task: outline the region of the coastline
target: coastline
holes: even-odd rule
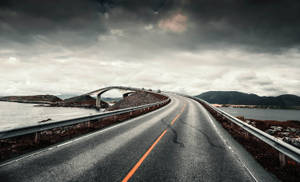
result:
[[[0,100],[0,102],[12,102],[26,104],[51,104],[54,102],[46,101],[34,101],[20,100]]]
[[[218,108],[220,107],[224,107],[239,108],[256,109],[274,109],[291,110],[300,110],[300,106],[280,106],[264,105],[245,105],[229,104],[212,104],[213,106]]]
[[[262,120],[252,119],[246,118],[242,116],[238,116],[237,118],[244,122],[253,126],[279,139],[296,147],[300,149],[300,121],[294,120],[281,121],[273,120]]]

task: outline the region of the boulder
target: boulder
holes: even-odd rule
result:
[[[265,131],[267,133],[271,135],[275,134],[276,132],[276,131],[272,129],[269,129]]]
[[[283,141],[292,145],[298,148],[300,148],[300,138],[295,138],[285,137],[284,136]]]
[[[280,126],[271,126],[270,128],[274,130],[275,131],[281,131],[283,128]]]

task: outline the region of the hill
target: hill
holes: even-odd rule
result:
[[[139,106],[140,105],[149,104],[161,101],[162,100],[161,96],[159,96],[156,94],[149,93],[147,92],[142,91],[140,92],[135,92],[128,96],[122,99],[113,105],[108,108],[109,111],[131,107]]]
[[[35,95],[33,96],[11,96],[1,97],[0,100],[1,101],[15,102],[26,103],[51,103],[60,102],[61,100],[61,99],[55,96],[51,95]]]
[[[296,106],[300,106],[300,97],[293,95],[288,94],[275,97],[267,96],[259,96],[255,94],[249,94],[240,92],[232,91],[209,91],[196,96],[197,97],[202,99],[210,103],[219,104],[224,104],[245,105],[251,105],[272,106],[278,106],[283,108]]]
[[[95,108],[96,106],[96,99],[88,95],[79,95],[81,96],[77,96],[65,99],[59,102],[58,102],[51,104],[51,106],[66,107],[78,107],[91,108]],[[106,102],[102,101],[101,103],[102,108],[104,108],[108,107],[108,104]]]

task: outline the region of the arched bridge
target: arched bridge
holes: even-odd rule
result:
[[[91,92],[84,94],[85,95],[96,95],[96,106],[98,109],[101,108],[101,95],[106,92],[110,90],[117,89],[121,90],[132,91],[136,92],[137,91],[141,91],[142,89],[130,87],[118,86],[109,86],[111,87],[107,87],[95,90]],[[132,93],[131,91],[130,93],[126,93],[122,96],[125,97]]]

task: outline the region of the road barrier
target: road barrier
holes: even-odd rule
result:
[[[230,121],[243,129],[257,138],[270,146],[279,152],[279,156],[280,164],[285,166],[286,160],[285,156],[287,156],[294,160],[295,162],[300,163],[300,149],[297,148],[292,145],[285,142],[265,132],[254,127],[227,113],[213,106],[209,103],[199,98],[187,95],[173,92],[169,92],[186,97],[195,100],[201,103],[202,105],[206,105],[213,110]]]
[[[207,102],[201,99],[194,97],[183,95],[187,97],[188,97],[208,106],[208,107],[212,109],[222,116],[229,120],[231,122],[237,125],[246,131],[275,149],[280,152],[279,158],[280,160],[281,165],[284,165],[285,161],[285,156],[289,157],[298,163],[300,163],[300,149],[297,148],[292,145],[289,144],[263,131],[258,129],[250,124],[246,123],[235,117],[213,106]]]

